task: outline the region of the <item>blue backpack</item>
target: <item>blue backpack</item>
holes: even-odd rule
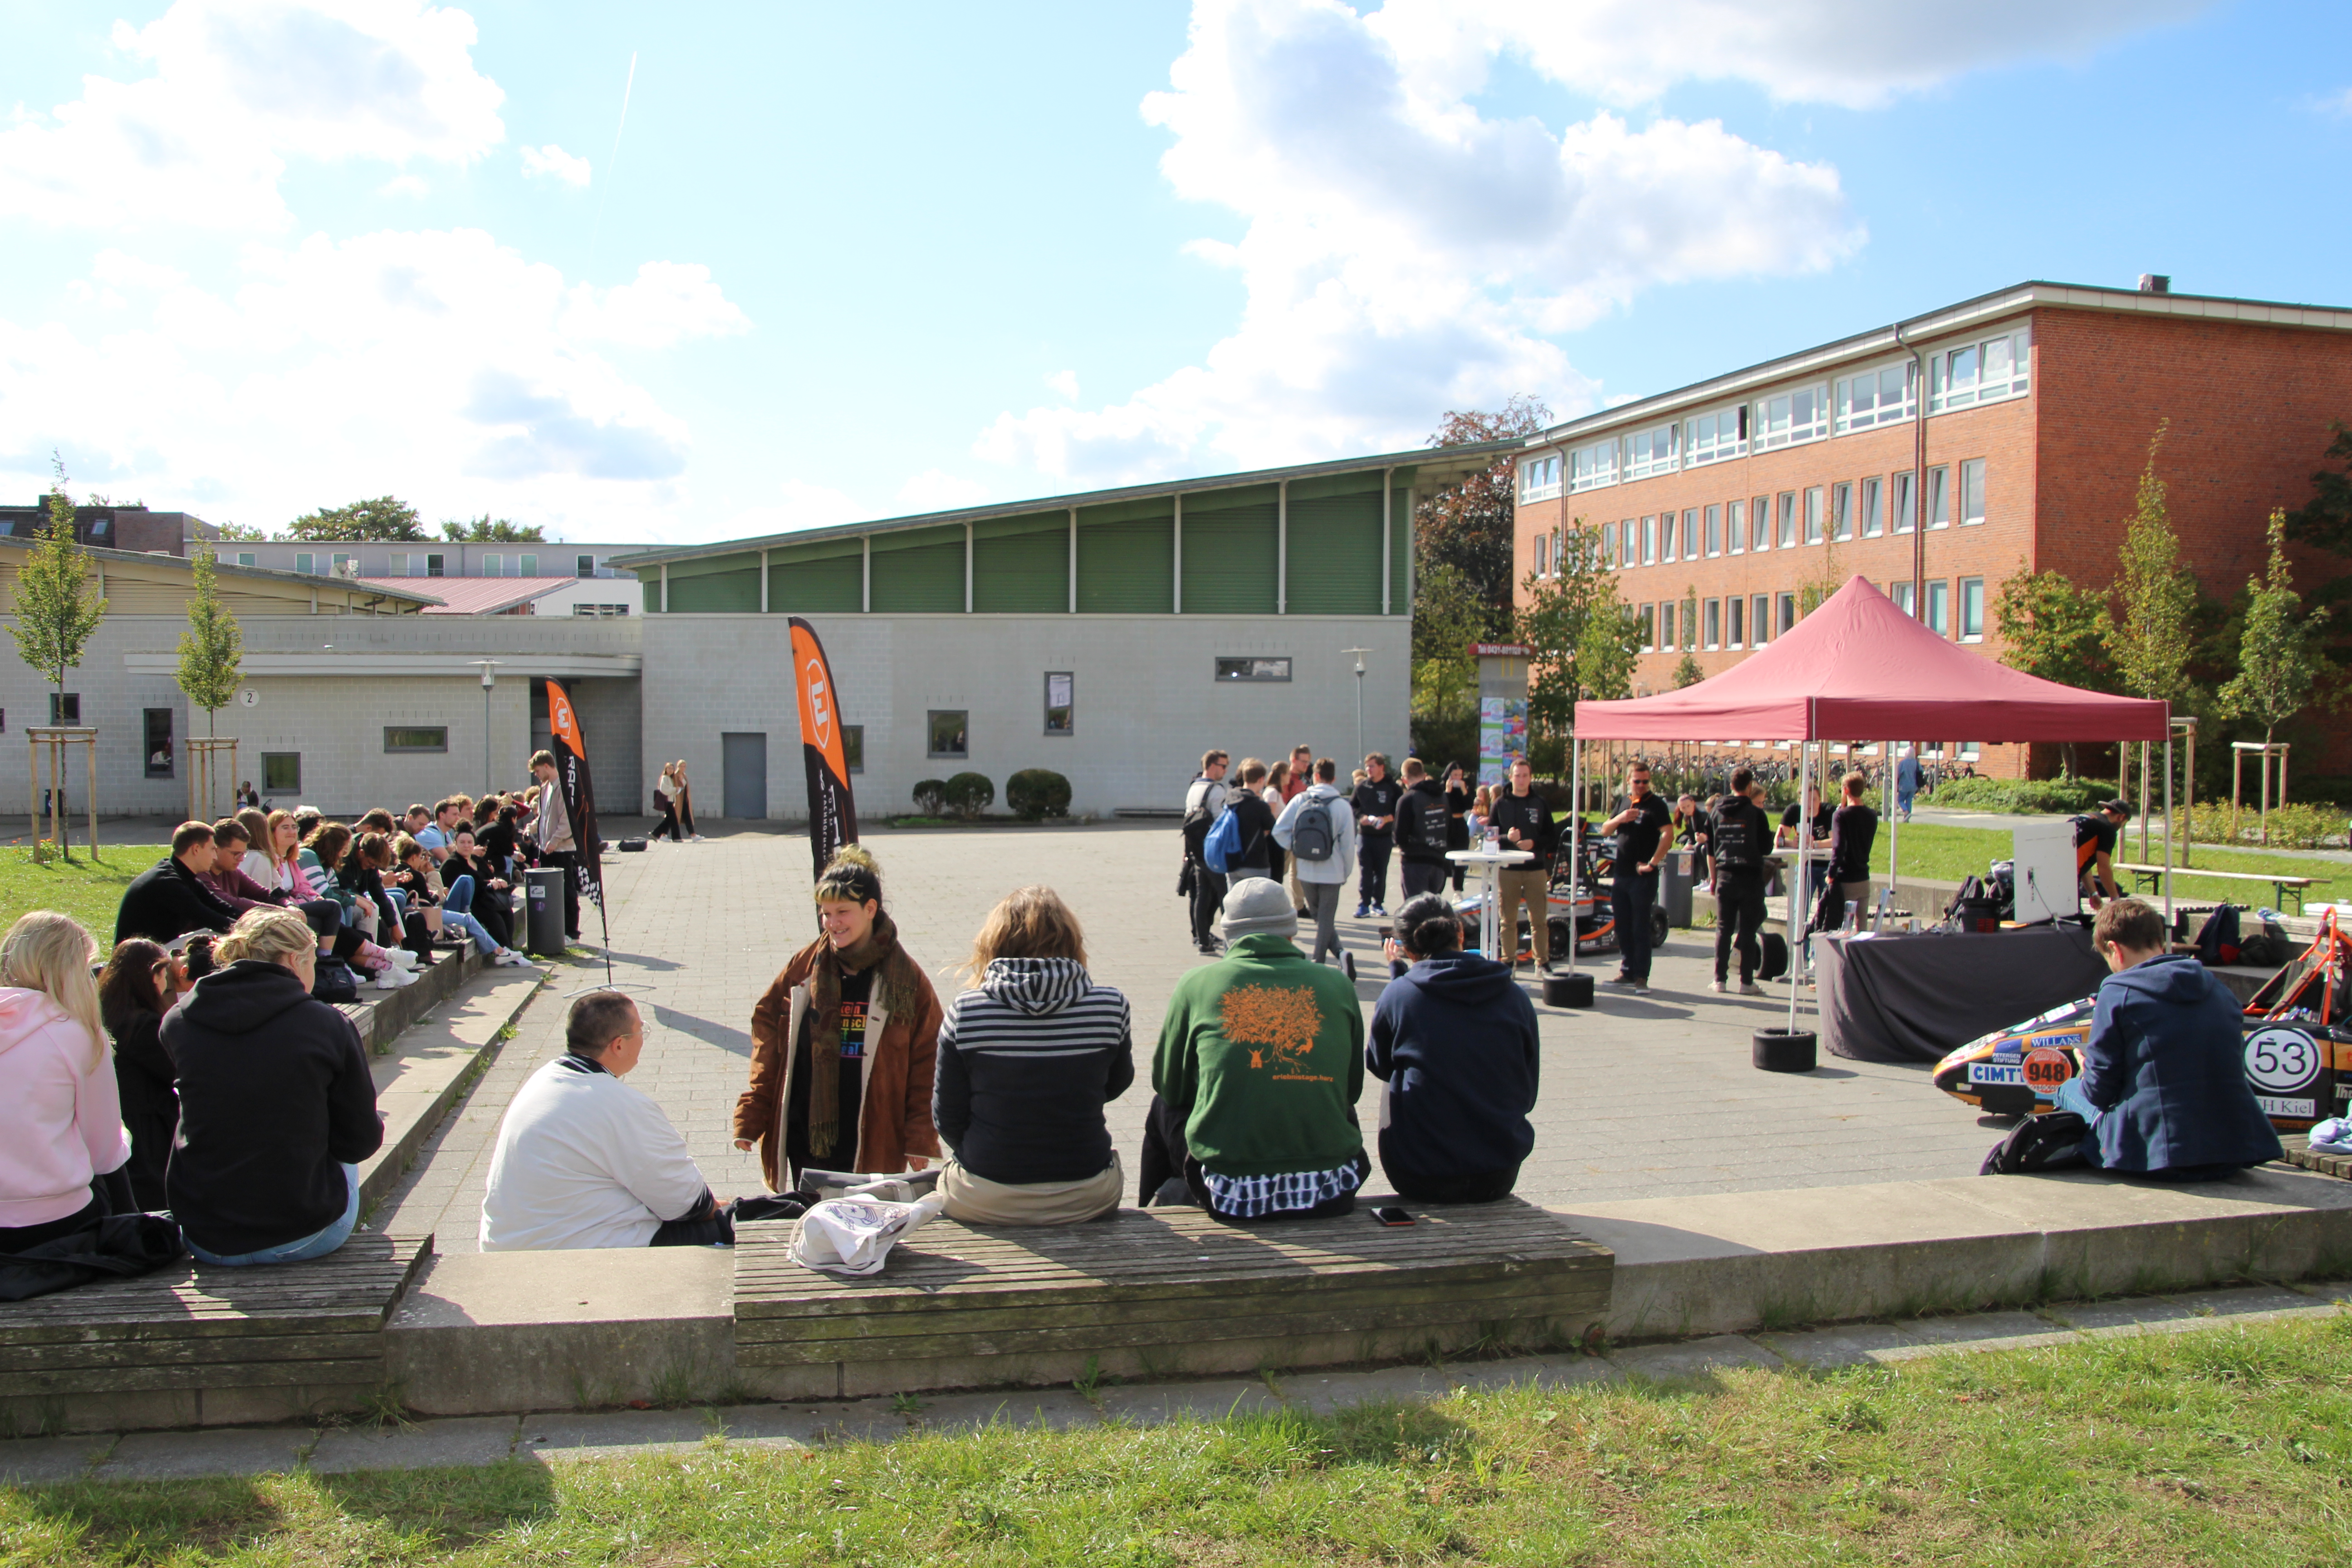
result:
[[[1240,855],[1244,847],[1241,827],[1234,813],[1228,810],[1219,816],[1203,841],[1202,858],[1212,871],[1221,874],[1226,873],[1230,861]]]

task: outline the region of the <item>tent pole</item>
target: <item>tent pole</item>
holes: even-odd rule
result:
[[[1583,815],[1580,766],[1581,735],[1571,734],[1571,801],[1569,827],[1570,842],[1570,857],[1571,867],[1570,934],[1567,957],[1567,973],[1572,975],[1576,971],[1576,958],[1580,934],[1578,908],[1580,896],[1580,858]]]
[[[1802,979],[1803,963],[1799,915],[1811,821],[1806,816],[1803,803],[1810,778],[1811,742],[1799,742],[1800,773],[1797,808],[1799,816],[1793,871],[1788,884],[1788,937],[1790,991],[1788,1033],[1796,1033],[1799,993]]]
[[[2164,880],[2166,925],[2168,942],[2174,919],[2173,903],[2172,873],[2174,853],[2172,826],[2172,783],[2173,746],[2168,721],[2165,757],[2167,768],[2164,805],[2168,822]]]
[[[1901,816],[1897,806],[1896,769],[1899,764],[1895,752],[1895,742],[1882,742],[1882,745],[1885,764],[1881,794],[1890,828],[1890,847],[1888,889],[1890,892],[1899,889],[1899,834]]]

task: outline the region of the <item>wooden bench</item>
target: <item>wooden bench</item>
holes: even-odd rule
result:
[[[736,1364],[781,1397],[848,1396],[939,1388],[1055,1384],[1097,1373],[1125,1377],[1219,1373],[1394,1359],[1479,1347],[1571,1343],[1608,1310],[1614,1256],[1552,1215],[1515,1199],[1480,1206],[1408,1205],[1419,1222],[1411,1227],[1380,1227],[1367,1214],[1244,1228],[1219,1224],[1197,1209],[1123,1210],[1107,1220],[1064,1227],[981,1227],[935,1220],[894,1247],[881,1274],[842,1279],[796,1266],[787,1256],[797,1221],[740,1226],[734,1257]]]
[[[2314,878],[2214,870],[2178,866],[2169,869],[2176,879],[2188,877],[2273,885],[2273,908],[2282,908],[2291,893],[2299,915],[2303,908],[2304,894],[2314,883]],[[2140,891],[2160,892],[2167,867],[2130,862],[2115,862],[2115,868],[2134,875]]]
[[[124,1400],[142,1417],[160,1406],[185,1413],[180,1426],[276,1419],[355,1406],[385,1380],[384,1328],[397,1301],[432,1250],[432,1237],[394,1237],[362,1232],[328,1258],[297,1264],[240,1268],[214,1268],[185,1260],[144,1277],[100,1281],[16,1303],[0,1303],[0,1423],[19,1431],[47,1426],[101,1430],[121,1421]]]

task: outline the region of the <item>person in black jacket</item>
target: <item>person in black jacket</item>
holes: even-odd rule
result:
[[[208,824],[192,821],[182,824],[173,834],[171,855],[138,875],[127,887],[119,906],[114,944],[137,937],[165,944],[194,930],[226,932],[237,921],[240,911],[216,895],[200,878],[213,866],[214,834]]]
[[[1273,866],[1275,815],[1261,796],[1269,773],[1262,760],[1245,758],[1239,773],[1240,787],[1227,794],[1224,811],[1235,818],[1243,847],[1238,857],[1228,857],[1225,876],[1228,884],[1245,877],[1274,877]]]
[[[180,1114],[173,1064],[158,1037],[163,1016],[189,984],[184,968],[157,943],[141,937],[121,942],[112,952],[98,984],[102,1022],[114,1043],[113,1061],[123,1126],[131,1133],[131,1155],[125,1171],[139,1207],[152,1212],[168,1207],[164,1175]]]
[[[1473,795],[1460,763],[1449,763],[1443,769],[1444,793],[1448,820],[1446,847],[1449,851],[1465,850],[1470,847],[1467,817],[1473,805]],[[1459,895],[1464,889],[1467,866],[1458,861],[1451,864],[1451,880],[1454,890]]]
[[[1757,937],[1766,915],[1765,865],[1772,828],[1769,818],[1752,797],[1753,770],[1743,765],[1731,773],[1728,792],[1718,803],[1708,824],[1708,837],[1715,859],[1714,890],[1717,902],[1717,930],[1712,991],[1727,992],[1729,955],[1735,943],[1739,958],[1741,994],[1762,995],[1753,979],[1761,958]]]
[[[316,938],[303,917],[291,911],[256,910],[246,914],[215,953],[225,965],[200,979],[192,995],[163,1020],[159,1038],[177,1068],[181,1127],[165,1177],[171,1209],[199,1262],[233,1267],[300,1261],[331,1253],[347,1240],[358,1218],[358,1163],[380,1149],[383,1133],[366,1057],[355,1028],[338,1009],[311,996]]]
[[[1118,990],[1091,982],[1076,918],[1050,889],[1030,886],[1009,895],[992,911],[977,938],[968,972],[979,985],[950,1003],[939,1033],[933,1090],[933,1124],[950,1152],[938,1184],[950,1218],[982,1224],[1034,1225],[1081,1223],[1117,1208],[1125,1181],[1102,1109],[1127,1090],[1134,1079],[1129,1003]]]
[[[1359,836],[1360,902],[1355,918],[1385,917],[1389,862],[1394,841],[1394,827],[1402,793],[1401,784],[1389,776],[1387,755],[1374,752],[1365,758],[1366,780],[1356,787],[1349,801]]]
[[[1549,870],[1557,837],[1551,813],[1546,801],[1532,790],[1532,766],[1524,755],[1512,759],[1508,786],[1496,795],[1488,821],[1503,849],[1532,851],[1533,860],[1499,868],[1496,874],[1500,898],[1499,925],[1506,952],[1502,956],[1516,963],[1516,929],[1519,907],[1525,905],[1532,930],[1533,951],[1538,973],[1549,968]]]
[[[1506,964],[1461,952],[1461,920],[1441,895],[1425,893],[1401,908],[1387,955],[1413,959],[1412,966],[1383,990],[1370,1024],[1366,1047],[1366,1070],[1384,1083],[1379,1152],[1383,1172],[1401,1197],[1425,1203],[1487,1203],[1507,1196],[1535,1139],[1528,1115],[1537,1104],[1540,1046],[1535,1010]]]
[[[1418,758],[1407,757],[1402,770],[1403,788],[1397,808],[1396,838],[1402,858],[1402,888],[1407,898],[1440,890],[1444,886],[1449,827],[1444,793],[1436,780],[1428,776],[1424,763]]]

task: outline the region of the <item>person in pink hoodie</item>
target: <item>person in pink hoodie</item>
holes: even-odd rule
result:
[[[14,1252],[88,1228],[108,1214],[133,1210],[124,1169],[131,1155],[130,1139],[121,1123],[117,1085],[91,967],[97,952],[95,941],[80,924],[60,912],[35,911],[20,917],[0,940],[0,1252]]]

